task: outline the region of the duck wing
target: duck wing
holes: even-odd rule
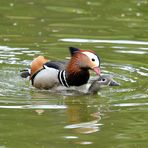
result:
[[[34,75],[44,68],[44,66],[46,66],[50,68],[53,68],[59,70],[64,70],[66,67],[68,63],[68,60],[62,61],[58,60],[60,61],[50,61],[44,57],[43,56],[39,56],[33,60],[31,64],[29,69],[25,69],[20,71],[22,73],[20,74],[22,78],[28,78],[26,77],[30,76],[30,80],[31,79],[33,75]]]
[[[65,70],[66,67],[68,63],[68,61],[49,61],[44,64],[44,65],[48,67],[57,69],[58,70]]]

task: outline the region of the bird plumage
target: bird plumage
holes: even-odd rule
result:
[[[87,84],[81,86],[75,87],[75,86],[68,88],[61,86],[56,87],[49,91],[52,93],[53,91],[53,93],[56,92],[61,94],[74,95],[84,95],[84,94],[88,95],[95,94],[100,91],[103,87],[110,86],[108,87],[113,86],[119,86],[120,84],[113,79],[114,78],[109,75],[102,75],[95,77],[91,77],[88,82]]]
[[[91,84],[89,88],[88,89],[87,93],[90,94],[94,94],[98,92],[103,86],[119,86],[120,84],[114,80],[113,79],[111,76],[107,75],[102,75],[100,76],[91,82],[90,81]]]
[[[48,60],[42,56],[40,56],[33,60],[30,66],[30,70],[31,68],[29,75],[26,70],[23,75],[23,73],[22,72],[22,77],[30,76],[30,80],[32,81],[32,85],[37,88],[42,89],[50,89],[61,84],[62,85],[66,86],[64,87],[76,86],[80,86],[87,83],[90,75],[89,74],[89,69],[91,69],[96,72],[96,74],[100,75],[100,67],[99,69],[100,64],[100,60],[98,56],[93,52],[95,51],[88,50],[84,50],[72,47],[70,47],[70,50],[71,58],[69,62],[51,61]]]
[[[31,79],[33,75],[43,68],[43,65],[48,61],[45,57],[41,56],[39,56],[35,59],[34,59],[30,65],[31,72],[30,75],[30,79]]]

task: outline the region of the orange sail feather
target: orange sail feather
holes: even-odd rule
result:
[[[33,75],[37,72],[42,69],[44,64],[49,61],[49,60],[43,57],[43,56],[39,56],[33,60],[30,66],[31,68],[31,74],[30,79],[31,79]]]

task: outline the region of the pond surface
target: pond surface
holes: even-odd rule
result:
[[[40,1],[34,0],[27,0],[23,1],[17,0],[1,0],[0,3],[0,148],[60,148],[72,147],[113,148],[148,148],[148,51],[148,0],[123,0],[125,1],[112,0],[108,1],[104,0],[68,0],[70,1],[62,0],[57,2],[52,0],[44,0]],[[94,49],[101,58],[101,68],[103,74],[113,75],[115,80],[122,84],[118,87],[105,87],[96,95],[82,95],[78,96],[65,94],[52,94],[48,91],[44,91],[33,88],[28,81],[21,78],[19,71],[29,66],[31,60],[39,55],[47,56],[50,60],[63,59],[69,55],[68,46],[78,47],[84,49]]]

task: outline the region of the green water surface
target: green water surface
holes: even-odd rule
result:
[[[148,0],[63,0],[59,1],[51,0],[0,0],[0,148],[67,148],[72,147],[77,148],[81,147],[100,148],[148,148]],[[68,47],[72,46],[85,49],[93,49],[101,57],[101,69],[103,74],[113,75],[115,80],[122,84],[118,87],[105,87],[96,95],[82,95],[78,96],[69,94],[58,94],[36,89],[31,86],[28,80],[21,79],[19,71],[29,66],[30,62],[39,55],[43,55],[50,59],[55,60],[64,59],[69,56]]]

